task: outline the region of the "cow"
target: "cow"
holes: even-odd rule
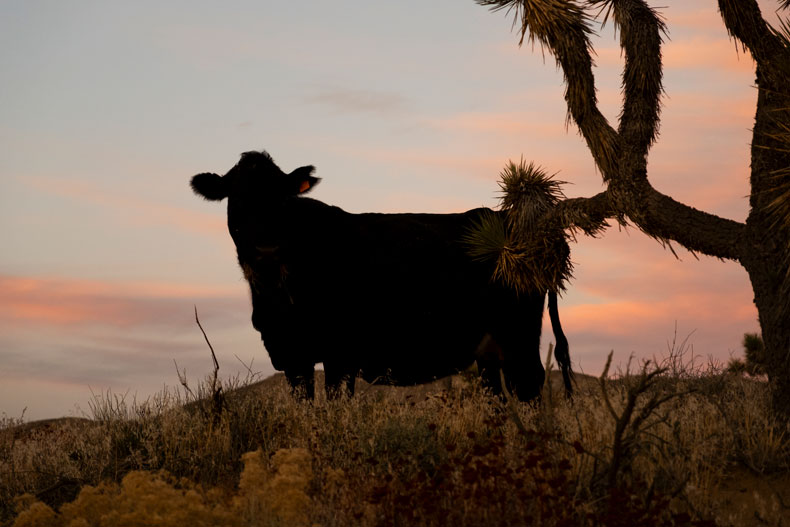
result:
[[[542,321],[546,291],[522,293],[492,279],[493,263],[472,259],[462,240],[482,214],[504,214],[483,208],[453,214],[385,213],[354,214],[305,196],[319,183],[312,166],[299,167],[288,174],[282,171],[266,151],[243,153],[238,163],[223,176],[204,172],[191,178],[192,191],[208,200],[227,200],[228,228],[237,250],[238,261],[251,290],[253,326],[260,334],[275,370],[284,372],[294,393],[310,399],[314,398],[314,365],[324,363],[326,395],[332,399],[344,391],[353,396],[357,375],[370,382],[380,381],[398,385],[420,384],[461,371],[477,363],[484,384],[496,393],[502,393],[503,384],[522,401],[534,400],[540,393],[545,375],[539,352]],[[570,357],[557,312],[556,293],[549,291],[549,310],[557,344],[554,350],[569,389]]]

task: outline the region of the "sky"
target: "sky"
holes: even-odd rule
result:
[[[249,369],[262,378],[275,372],[250,320],[249,294],[225,225],[225,205],[198,199],[187,186],[191,176],[201,172],[225,173],[244,151],[266,149],[285,171],[312,163],[322,180],[311,196],[353,212],[457,212],[480,206],[497,207],[498,174],[509,159],[529,159],[564,181],[567,196],[590,196],[605,188],[575,127],[566,128],[562,78],[551,56],[527,43],[519,49],[511,18],[464,0],[365,0],[278,2],[5,0],[0,9],[0,415],[28,420],[89,413],[91,398],[113,394],[141,401],[166,387],[178,386],[177,367],[194,384],[212,371],[210,354],[194,318],[195,306],[219,359],[221,377],[243,376]],[[635,358],[662,357],[675,338],[704,362],[741,354],[742,335],[759,329],[748,276],[738,264],[691,254],[675,245],[679,258],[635,229],[611,227],[600,239],[581,238],[571,248],[576,274],[559,305],[575,369],[598,375],[610,350],[617,365]],[[663,50],[665,83],[660,137],[649,156],[649,176],[656,189],[697,208],[742,222],[748,213],[749,150],[756,97],[753,60],[729,39],[712,1],[666,0],[660,2],[670,33]],[[615,127],[620,108],[621,55],[611,23],[597,30],[595,71],[601,109]],[[775,20],[774,2],[759,2],[768,20]],[[547,326],[542,343],[545,350],[552,338]]]

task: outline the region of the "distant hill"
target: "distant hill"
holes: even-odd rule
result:
[[[438,379],[433,382],[411,386],[394,386],[383,384],[371,384],[360,378],[357,379],[355,397],[363,397],[383,395],[393,402],[420,401],[431,395],[456,387],[461,387],[467,383],[462,373]],[[40,437],[47,434],[57,434],[59,430],[65,427],[73,428],[92,425],[95,421],[89,418],[73,417],[61,417],[28,422],[0,431],[0,440],[9,439],[16,441],[23,441],[34,435]],[[236,389],[242,393],[251,392],[265,393],[273,390],[288,389],[288,384],[284,374],[279,372],[266,378]],[[553,394],[561,396],[564,390],[561,373],[553,369],[549,375]],[[588,388],[596,385],[598,378],[575,372],[576,388]],[[325,372],[318,370],[315,377],[317,395],[322,398]]]

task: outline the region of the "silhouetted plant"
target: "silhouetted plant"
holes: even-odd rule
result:
[[[767,373],[766,364],[766,360],[764,344],[760,335],[756,333],[745,333],[742,342],[744,350],[745,358],[734,358],[730,359],[727,365],[727,370],[733,373],[746,373],[752,376],[762,375]]]

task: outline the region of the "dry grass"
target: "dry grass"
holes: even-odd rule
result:
[[[43,423],[4,422],[0,435],[0,521],[3,525],[80,526],[157,524],[162,525],[565,525],[787,525],[790,492],[788,428],[771,418],[766,384],[684,362],[683,353],[672,353],[664,363],[632,365],[607,378],[581,377],[573,402],[547,390],[539,407],[492,398],[473,380],[456,377],[412,390],[362,385],[355,399],[306,403],[293,400],[281,375],[259,383],[225,382],[220,406],[208,391],[210,381],[197,390],[165,391],[142,404],[106,393],[95,398],[92,419]]]

